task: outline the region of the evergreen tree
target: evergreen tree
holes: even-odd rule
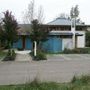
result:
[[[31,32],[30,37],[32,41],[36,41],[37,43],[37,48],[41,49],[40,48],[40,43],[46,41],[47,39],[47,38],[49,31],[45,28],[46,27],[40,24],[39,23],[37,19],[36,19],[32,21],[31,26]]]
[[[14,42],[18,39],[17,30],[19,29],[18,24],[11,12],[10,12],[7,10],[8,11],[4,12],[3,24],[3,28],[4,34],[5,37],[4,37],[7,42],[7,44],[9,47],[9,49],[11,49]]]

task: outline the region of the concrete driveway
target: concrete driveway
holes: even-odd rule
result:
[[[68,55],[63,54],[61,55],[52,55],[48,56],[48,60],[46,61],[39,61],[37,62],[33,61],[21,62],[17,61],[13,62],[0,62],[0,85],[14,84],[18,84],[23,83],[30,82],[34,79],[36,78],[41,81],[46,81],[63,82],[69,82],[75,74],[76,75],[81,75],[90,74],[90,55],[88,54],[66,54]]]

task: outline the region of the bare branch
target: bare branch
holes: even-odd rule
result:
[[[24,19],[24,23],[26,23],[31,24],[31,20],[32,22],[35,16],[34,12],[35,14],[34,10],[35,12],[34,8],[35,10],[35,5],[34,7],[35,3],[34,0],[32,0],[28,6],[28,10],[26,10],[26,11],[23,18]]]
[[[31,21],[34,19],[34,6],[35,8],[34,4],[34,0],[32,0],[28,6],[28,13],[27,11],[28,16]]]
[[[45,18],[44,17],[44,11],[42,6],[40,6],[38,10],[38,14],[37,18],[39,22],[39,23],[43,23]]]
[[[38,13],[35,8],[35,4],[34,0],[32,0],[28,6],[28,10],[25,12],[24,19],[24,23],[31,24],[31,22],[35,19],[36,19],[40,22],[38,23],[43,23],[44,19],[44,14],[43,16],[44,11],[41,5],[40,8],[39,6]],[[37,12],[37,13],[36,14],[36,12]]]

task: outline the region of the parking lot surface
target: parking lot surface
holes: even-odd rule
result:
[[[24,62],[19,61],[9,62],[0,62],[0,85],[5,85],[16,84],[20,84],[28,82],[30,82],[36,78],[41,81],[47,81],[60,82],[60,83],[64,82],[68,82],[72,79],[74,75],[85,75],[90,74],[90,55],[88,54],[62,54],[58,55],[48,55],[48,60],[44,61],[28,61]]]

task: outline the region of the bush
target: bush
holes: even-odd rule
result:
[[[89,31],[87,32],[86,33],[86,47],[90,47],[90,31]]]
[[[78,84],[78,85],[82,84],[86,84],[90,83],[90,75],[85,75],[87,76],[76,77],[75,75],[71,81],[72,84]]]
[[[90,76],[82,76],[80,79],[82,83],[87,84],[90,82]]]
[[[37,56],[35,58],[34,53],[35,52],[32,52],[30,53],[34,60],[38,60],[36,61],[43,60],[47,60],[46,54],[42,51],[40,50],[37,51]]]
[[[68,54],[89,54],[90,52],[90,48],[78,48],[74,49],[71,49],[73,50],[67,49],[66,49],[61,53]]]
[[[71,81],[71,83],[76,83],[74,82],[78,79],[76,78],[78,77],[74,76]]]
[[[3,61],[11,61],[15,60],[16,55],[14,50],[8,50],[8,52],[6,56]]]
[[[23,51],[25,49],[21,48],[18,48],[19,51]]]
[[[73,51],[69,49],[66,49],[66,47],[62,53],[66,54],[73,53]]]
[[[7,55],[8,56],[12,55],[11,54],[11,50],[9,48]]]

